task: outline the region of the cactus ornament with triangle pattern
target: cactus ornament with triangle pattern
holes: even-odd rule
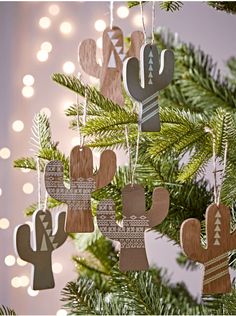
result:
[[[229,208],[221,204],[218,206],[215,204],[211,204],[206,211],[206,226],[207,248],[202,247],[200,242],[201,234],[201,223],[196,219],[187,219],[182,223],[180,235],[181,245],[185,253],[191,260],[199,262],[203,264],[205,269],[204,273],[203,288],[203,294],[209,294],[226,293],[231,291],[231,284],[228,263],[228,252],[233,251],[236,247],[236,230],[231,233],[230,222],[230,212]]]
[[[172,51],[167,49],[161,52],[160,63],[156,45],[146,44],[142,46],[140,53],[140,70],[139,67],[139,62],[137,58],[133,57],[126,59],[124,63],[123,70],[124,85],[127,92],[132,98],[141,103],[141,131],[146,132],[155,132],[160,131],[160,124],[158,98],[159,91],[165,88],[172,80],[174,71],[174,55]]]
[[[52,269],[51,255],[53,251],[62,245],[67,240],[67,235],[64,230],[65,216],[65,212],[60,212],[55,219],[55,228],[53,231],[52,222],[52,217],[50,211],[46,210],[47,211],[37,210],[33,216],[33,243],[31,247],[31,230],[28,224],[18,226],[15,231],[15,243],[16,251],[21,259],[32,264],[33,265],[32,278],[33,280],[32,285],[32,289],[36,290],[40,290],[53,288],[55,284]]]
[[[100,92],[106,97],[121,106],[124,106],[124,99],[122,91],[122,68],[124,59],[133,56],[139,58],[140,49],[143,43],[144,39],[143,33],[139,31],[136,31],[131,34],[131,41],[129,50],[125,53],[124,46],[124,42],[122,30],[119,27],[113,26],[113,29],[106,28],[103,33],[103,47],[102,51],[103,55],[103,59],[101,67],[96,60],[96,42],[92,39],[87,39],[82,42],[79,47],[79,58],[82,69],[89,75],[98,78],[100,81]]]
[[[121,271],[135,271],[148,269],[148,263],[145,249],[144,234],[145,230],[150,229],[159,224],[164,220],[168,213],[169,203],[169,194],[167,190],[160,187],[154,189],[152,199],[152,205],[149,211],[145,212],[145,194],[144,189],[141,185],[135,184],[133,185],[127,185],[123,188],[122,193],[123,217],[123,227],[119,226],[116,222],[115,213],[115,206],[113,200],[104,200],[100,202],[97,208],[97,220],[98,226],[103,235],[112,240],[119,241],[121,245],[120,256],[120,267]]]

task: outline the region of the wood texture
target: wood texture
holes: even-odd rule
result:
[[[203,288],[203,294],[209,294],[226,293],[231,291],[231,284],[228,265],[228,252],[234,250],[236,247],[236,231],[230,234],[230,212],[229,208],[221,204],[218,206],[215,204],[211,204],[206,211],[206,224],[207,248],[202,247],[200,238],[201,230],[201,226],[199,221],[195,219],[188,219],[182,223],[180,235],[181,239],[181,246],[188,257],[192,260],[202,263],[205,269],[204,273]]]
[[[77,146],[72,149],[70,156],[70,189],[66,188],[63,181],[64,171],[63,164],[59,161],[52,161],[47,164],[45,171],[45,187],[50,196],[68,205],[65,230],[69,233],[81,232],[94,232],[94,227],[91,206],[91,194],[92,192],[105,186],[110,183],[114,176],[116,171],[116,157],[114,152],[110,150],[106,150],[101,154],[100,167],[96,174],[93,173],[93,158],[91,148]]]
[[[169,195],[167,190],[163,188],[156,188],[153,193],[152,206],[148,212],[145,212],[145,194],[144,189],[141,185],[135,184],[125,186],[122,192],[123,218],[123,227],[117,225],[115,218],[115,205],[113,200],[105,200],[100,202],[97,209],[97,219],[98,227],[104,235],[110,239],[119,241],[121,245],[120,258],[120,267],[121,271],[135,271],[148,269],[148,263],[145,249],[144,234],[145,230],[149,229],[156,225],[160,224],[168,214],[169,202]]]
[[[174,56],[172,50],[165,50],[161,52],[160,63],[156,45],[144,44],[140,51],[140,70],[139,67],[139,63],[138,59],[134,57],[125,60],[123,70],[124,86],[126,91],[132,98],[141,103],[141,130],[145,132],[155,132],[160,131],[160,121],[159,114],[158,95],[159,91],[165,88],[172,80],[174,71]]]
[[[121,106],[124,106],[124,99],[122,91],[122,80],[121,82],[123,62],[126,57],[131,56],[139,57],[140,49],[143,43],[143,33],[139,31],[133,32],[131,35],[131,45],[129,50],[125,53],[123,34],[119,27],[114,26],[112,29],[106,28],[103,33],[103,46],[102,50],[103,54],[103,62],[101,67],[96,60],[96,44],[94,40],[88,39],[82,42],[79,47],[79,58],[82,69],[88,74],[99,79],[100,79],[100,91],[104,96]]]
[[[65,211],[58,214],[55,221],[56,226],[53,230],[51,213],[47,210],[46,212],[39,210],[34,213],[32,221],[33,221],[33,247],[31,247],[31,234],[30,227],[27,223],[16,228],[15,233],[15,243],[16,251],[21,259],[30,263],[33,265],[31,283],[31,287],[35,290],[40,290],[53,288],[55,284],[52,269],[51,255],[53,251],[63,244],[67,237],[67,235],[64,230],[65,218]]]

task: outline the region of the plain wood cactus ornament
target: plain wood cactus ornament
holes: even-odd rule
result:
[[[63,179],[64,171],[63,164],[59,161],[51,161],[46,165],[45,174],[45,186],[48,193],[51,197],[68,205],[65,230],[69,233],[84,232],[94,232],[94,227],[91,208],[91,194],[92,192],[105,186],[110,183],[116,172],[116,156],[114,152],[110,150],[106,150],[101,154],[100,163],[100,167],[96,174],[93,174],[93,158],[91,148],[77,146],[72,149],[70,156],[70,188],[65,187]]]
[[[181,228],[181,245],[185,253],[191,260],[199,262],[205,266],[203,285],[203,294],[209,294],[226,293],[231,291],[231,284],[228,263],[228,253],[236,248],[236,230],[232,233],[230,233],[230,212],[229,208],[221,204],[218,206],[215,204],[211,204],[206,211],[206,224],[207,248],[203,248],[200,241],[201,235],[201,223],[196,219],[188,219],[183,222]]]
[[[52,217],[50,211],[46,210],[47,211],[37,210],[33,216],[33,243],[31,248],[31,230],[29,225],[25,224],[17,227],[15,231],[15,243],[16,251],[21,259],[32,264],[33,265],[32,278],[32,288],[35,290],[40,290],[53,288],[55,284],[52,269],[51,255],[53,251],[62,245],[67,240],[67,235],[64,230],[65,217],[66,213],[62,212],[58,214],[55,220],[56,226],[54,230],[52,228]]]
[[[160,65],[159,62],[159,58],[156,45],[146,44],[142,46],[140,53],[140,72],[139,69],[139,62],[137,58],[129,58],[125,61],[123,69],[124,86],[127,92],[132,98],[141,103],[141,131],[146,132],[156,132],[160,131],[160,123],[159,112],[158,97],[159,91],[165,88],[172,80],[174,71],[174,53],[170,50],[165,50],[161,52]]]
[[[144,41],[144,37],[142,32],[136,31],[131,34],[131,41],[130,48],[125,54],[124,47],[123,33],[119,27],[114,26],[112,29],[106,28],[103,33],[103,59],[101,67],[96,60],[96,42],[92,39],[85,40],[80,44],[79,51],[79,58],[82,69],[88,74],[99,79],[100,79],[100,91],[104,96],[121,106],[124,106],[124,99],[122,91],[122,84],[121,82],[123,62],[125,58],[133,56],[139,58],[140,49]]]
[[[144,189],[141,185],[135,184],[133,185],[126,185],[122,191],[123,215],[123,227],[117,225],[115,215],[115,206],[113,200],[105,200],[100,202],[97,208],[97,220],[98,226],[103,235],[109,238],[109,239],[119,241],[121,245],[120,256],[120,271],[135,271],[148,269],[148,263],[145,249],[144,234],[145,230],[149,229],[159,224],[164,220],[168,213],[169,203],[169,194],[167,190],[163,188],[156,188],[153,192],[151,209],[147,212],[145,212],[145,194]]]

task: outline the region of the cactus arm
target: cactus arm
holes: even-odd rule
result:
[[[141,85],[140,83],[139,76],[139,62],[137,58],[133,57],[132,58],[128,58],[124,61],[123,70],[124,85],[125,89],[129,96],[136,100],[140,102],[142,101],[147,97],[144,97],[144,90]]]
[[[53,198],[64,203],[67,203],[67,197],[69,190],[64,186],[63,177],[63,171],[64,169],[62,163],[59,161],[51,161],[46,165],[44,179],[45,177],[45,187],[49,195]]]
[[[138,60],[140,57],[140,50],[144,42],[144,36],[143,32],[139,31],[134,31],[131,35],[131,40],[130,47],[126,54],[126,57],[136,57]]]
[[[77,181],[79,177],[80,178],[86,179],[89,178],[93,178],[93,159],[92,152],[90,148],[85,146],[86,147],[75,146],[72,150],[70,154],[70,179],[73,180]]]
[[[15,245],[16,251],[21,259],[27,262],[34,263],[36,258],[36,253],[31,247],[30,239],[31,235],[30,229],[29,225],[25,224],[24,225],[18,226],[15,230]]]
[[[115,219],[115,205],[112,199],[108,200],[104,200],[99,203],[97,207],[97,223],[100,230],[102,234],[108,238],[108,239],[115,240],[119,241],[119,234],[125,230],[122,227],[118,226]]]
[[[191,219],[191,218],[184,221],[181,226],[180,235],[180,240],[181,246],[185,254],[192,260],[197,261],[201,263],[204,263],[207,259],[207,250],[202,247],[201,244],[200,240],[201,228],[200,222],[196,219]]]
[[[149,227],[151,228],[161,223],[166,217],[168,213],[169,207],[169,193],[167,189],[163,188],[159,187],[161,188],[155,188],[153,192],[152,201],[152,205],[146,216],[148,217],[149,221]]]
[[[66,240],[67,239],[67,235],[64,230],[64,229],[66,214],[65,212],[60,212],[56,217],[56,224],[57,224],[55,228],[56,233],[54,235],[54,241],[57,245],[56,244],[56,248],[60,247]]]
[[[87,74],[97,78],[100,78],[102,70],[101,66],[97,63],[96,58],[96,45],[95,41],[91,39],[87,39],[82,42],[79,47],[79,56],[80,64],[82,68]]]
[[[95,184],[96,182],[96,188],[99,189],[103,187],[104,187],[110,183],[114,176],[116,171],[116,157],[115,153],[111,150],[104,150],[106,151],[102,152],[100,159],[100,167],[98,171],[94,176]]]
[[[174,54],[172,50],[166,49],[161,52],[160,65],[159,73],[158,77],[157,86],[157,90],[159,90],[159,91],[163,89],[172,81],[174,72]]]

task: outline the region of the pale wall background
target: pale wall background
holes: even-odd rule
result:
[[[53,72],[62,72],[62,64],[68,60],[75,64],[77,73],[80,69],[77,58],[77,50],[79,42],[86,38],[99,38],[102,34],[94,29],[94,21],[102,19],[109,24],[109,2],[60,2],[56,3],[61,10],[56,17],[49,14],[49,8],[52,2],[0,2],[0,107],[1,111],[0,120],[0,148],[7,147],[12,151],[9,159],[0,159],[0,187],[2,191],[0,198],[0,218],[7,218],[11,224],[7,230],[0,229],[0,303],[14,308],[18,314],[55,314],[61,308],[60,297],[60,292],[66,283],[76,277],[70,257],[76,252],[70,241],[53,253],[53,262],[59,262],[63,267],[61,274],[55,274],[56,287],[52,290],[42,291],[35,297],[29,296],[27,290],[28,286],[16,288],[11,286],[12,278],[24,275],[29,277],[31,268],[29,264],[23,267],[16,264],[10,267],[5,265],[4,258],[9,255],[15,255],[13,247],[13,232],[15,226],[27,221],[23,214],[24,208],[37,199],[36,176],[32,173],[23,173],[18,170],[14,170],[12,166],[14,159],[31,154],[30,149],[31,124],[34,114],[45,107],[50,108],[52,129],[54,139],[60,141],[60,148],[68,154],[72,146],[70,141],[77,133],[68,130],[68,120],[63,113],[64,104],[75,100],[75,96],[52,82],[50,77]],[[223,70],[224,63],[230,56],[235,55],[236,47],[235,35],[236,25],[236,17],[216,11],[201,2],[187,2],[181,11],[173,14],[157,10],[157,26],[164,26],[179,34],[180,38],[187,42],[191,42],[208,52],[219,64]],[[176,252],[179,248],[173,246],[164,239],[156,240],[157,235],[151,233],[147,236],[147,254],[150,262],[167,268],[172,275],[173,282],[184,280],[194,295],[199,295],[201,286],[200,270],[193,273],[187,273],[178,267],[175,262]],[[138,28],[134,22],[134,18],[139,12],[138,8],[131,9],[128,19],[119,19],[115,10],[124,3],[114,2],[114,23],[122,28],[125,35]],[[22,79],[25,74],[31,74],[35,77],[34,90],[34,96],[28,99],[24,98],[21,93],[23,86]],[[53,48],[46,62],[39,62],[35,56],[43,41],[51,41]],[[66,36],[59,31],[60,24],[65,21],[69,21],[73,29],[70,35]],[[51,27],[43,31],[39,26],[39,19],[44,16],[51,18]],[[24,130],[18,134],[12,130],[12,123],[16,120],[24,121]],[[27,195],[22,191],[22,186],[27,182],[34,184],[34,193]],[[146,15],[147,29],[150,33],[151,10],[148,4],[144,10]],[[117,160],[122,164],[126,158],[120,155]]]

